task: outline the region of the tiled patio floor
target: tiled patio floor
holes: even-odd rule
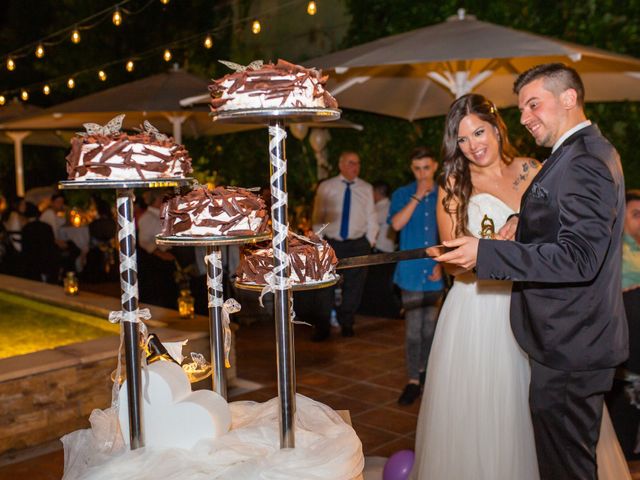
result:
[[[295,327],[296,351],[297,391],[336,409],[350,411],[353,425],[363,444],[365,456],[387,456],[401,449],[413,449],[419,402],[409,407],[399,407],[396,402],[404,383],[404,323],[400,320],[358,317],[356,325],[356,337],[343,339],[335,330],[330,340],[320,343],[309,342],[310,329],[302,324]],[[230,399],[264,401],[276,396],[275,339],[274,326],[269,322],[257,322],[243,326],[237,331],[238,377],[261,384],[262,388]],[[28,460],[0,468],[0,480],[14,479],[45,480],[62,478],[63,456],[61,450]],[[640,479],[640,465],[633,463],[634,478]]]

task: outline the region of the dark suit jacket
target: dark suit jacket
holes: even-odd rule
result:
[[[576,132],[566,140],[546,162],[523,196],[516,241],[480,240],[477,269],[479,279],[514,280],[511,302],[511,326],[518,343],[535,361],[559,370],[591,370],[616,366],[627,358],[628,352],[627,328],[621,290],[621,250],[625,202],[623,176],[619,156],[614,148],[602,135],[594,124]]]

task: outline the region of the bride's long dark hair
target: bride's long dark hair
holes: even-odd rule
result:
[[[498,130],[499,155],[506,164],[510,164],[517,155],[516,151],[509,141],[506,126],[493,103],[483,96],[478,94],[467,94],[456,100],[451,106],[445,121],[445,130],[441,152],[442,164],[442,172],[439,178],[439,183],[446,193],[442,203],[445,210],[454,220],[456,237],[468,234],[466,226],[468,221],[468,206],[473,188],[469,166],[469,161],[463,154],[458,145],[458,131],[461,120],[469,114],[474,114],[482,120],[488,122]],[[453,200],[457,201],[457,205],[452,206]]]

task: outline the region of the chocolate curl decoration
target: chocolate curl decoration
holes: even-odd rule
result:
[[[229,356],[231,348],[231,343],[230,314],[236,313],[241,310],[241,305],[233,298],[224,301],[223,296],[223,271],[221,257],[221,251],[218,249],[214,249],[211,254],[204,256],[205,262],[213,265],[216,272],[216,276],[212,277],[207,273],[208,301],[209,308],[221,308],[222,312],[222,325],[224,333],[224,343],[225,367],[230,368]]]

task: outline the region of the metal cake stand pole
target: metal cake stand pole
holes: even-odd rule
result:
[[[136,238],[133,211],[133,201],[134,197],[132,189],[117,189],[117,206],[120,273],[122,316],[122,327],[124,331],[124,338],[129,416],[130,445],[133,450],[144,446],[144,437],[142,427],[141,362],[141,354],[139,346],[138,289],[136,247]]]
[[[205,262],[207,267],[207,287],[208,295],[210,339],[211,359],[213,366],[213,371],[212,380],[213,390],[227,400],[227,380],[225,372],[226,364],[224,341],[225,336],[223,320],[223,309],[224,305],[223,290],[223,280],[222,257],[220,247],[207,245],[206,250]]]
[[[274,285],[274,315],[276,327],[278,394],[280,405],[280,448],[295,448],[294,423],[296,409],[295,398],[295,366],[293,332],[291,317],[291,306],[292,296],[290,282],[290,268],[288,256],[288,242],[287,238],[288,228],[285,143],[286,133],[283,119],[272,119],[269,125],[270,184],[272,201],[271,211],[273,235],[272,240],[274,264]]]

